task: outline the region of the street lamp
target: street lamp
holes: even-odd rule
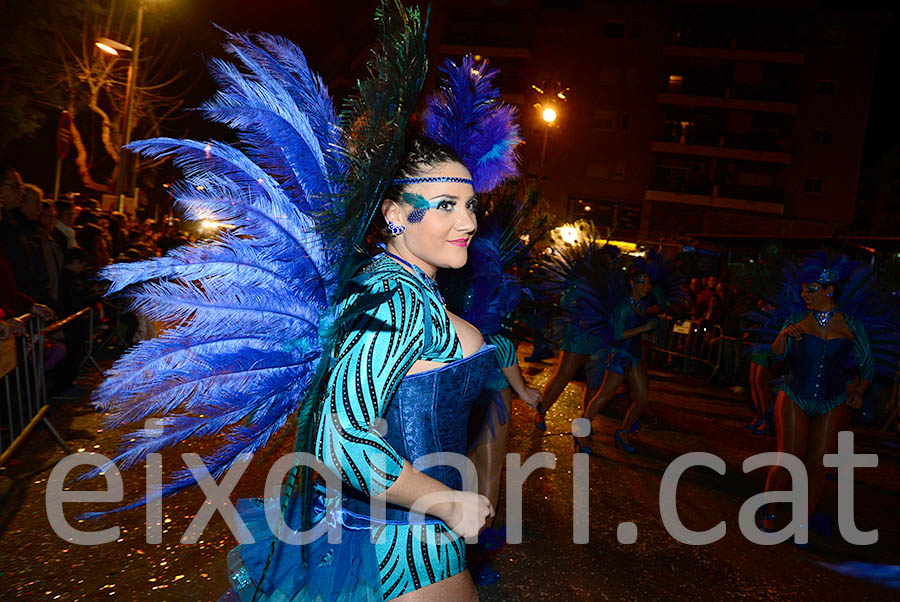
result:
[[[544,134],[540,160],[539,173],[538,179],[539,183],[543,173],[548,137],[550,129],[557,118],[557,113],[554,108],[547,106],[542,109],[541,116],[545,123]]]
[[[545,125],[544,134],[540,158],[538,177],[539,184],[543,176],[547,145],[550,128],[554,125],[559,115],[556,108],[559,104],[567,101],[566,93],[570,90],[564,87],[557,81],[553,87],[556,91],[555,93],[551,92],[549,87],[546,82],[542,81],[539,85],[532,84],[532,88],[538,93],[543,101],[535,103],[534,107],[538,110]]]
[[[125,187],[128,182],[126,165],[130,154],[125,147],[131,142],[131,131],[134,97],[138,74],[138,64],[140,52],[144,6],[139,0],[135,34],[134,48],[106,37],[99,38],[94,44],[102,51],[115,56],[120,56],[120,52],[131,53],[127,79],[124,113],[123,141],[120,149],[119,168],[116,187],[117,205],[117,210],[122,212],[124,208]]]

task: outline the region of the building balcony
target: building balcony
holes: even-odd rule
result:
[[[794,115],[798,115],[798,104],[788,101],[773,101],[731,97],[730,90],[726,89],[724,96],[697,95],[680,92],[663,92],[658,94],[657,101],[661,104],[665,104],[689,107],[716,108],[726,110],[739,110],[746,111],[780,113]]]
[[[439,47],[439,51],[442,55],[457,56],[469,54],[479,54],[489,58],[510,58],[527,60],[531,60],[531,52],[529,48],[512,45],[506,46],[501,44],[496,40],[492,40],[488,43],[483,43],[483,39],[481,42],[474,42],[466,44],[451,44],[441,43]]]
[[[693,136],[688,132],[678,139],[670,136],[664,136],[652,142],[650,151],[669,154],[711,157],[723,159],[732,159],[789,165],[791,161],[791,154],[786,151],[787,145],[786,141],[779,141],[759,137],[731,135],[714,137],[708,135],[704,136],[700,135]]]
[[[650,201],[719,208],[737,211],[783,215],[784,211],[783,190],[732,186],[727,188],[702,182],[693,184],[675,179],[655,179],[645,192],[644,199]]]
[[[801,65],[805,64],[805,55],[801,52],[764,50],[760,49],[741,49],[731,46],[696,46],[677,44],[663,46],[663,56],[688,57],[696,57],[730,61],[774,63]]]

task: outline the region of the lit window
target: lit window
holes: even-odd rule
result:
[[[683,76],[679,75],[668,75],[668,92],[680,92],[683,87]]]

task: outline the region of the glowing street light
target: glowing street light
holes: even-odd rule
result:
[[[124,211],[125,186],[127,182],[126,169],[129,154],[125,147],[131,142],[131,129],[134,99],[134,92],[137,85],[138,70],[144,10],[144,2],[139,0],[135,34],[135,44],[134,48],[120,42],[104,37],[99,38],[95,43],[96,47],[106,53],[119,57],[121,52],[131,53],[126,88],[126,97],[124,110],[123,141],[120,151],[119,166],[116,189],[118,211]]]
[[[101,37],[95,42],[95,46],[106,53],[115,56],[120,56],[120,51],[131,53],[134,50],[129,46],[105,37]]]
[[[541,100],[533,105],[538,112],[545,125],[537,182],[541,182],[543,176],[547,145],[550,128],[554,127],[559,115],[557,108],[560,104],[567,101],[568,88],[564,88],[560,82],[549,82],[543,81],[539,84],[532,84],[532,88],[539,96]]]

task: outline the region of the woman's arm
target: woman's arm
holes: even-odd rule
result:
[[[540,392],[536,389],[527,387],[518,364],[515,346],[511,340],[502,335],[487,335],[486,340],[496,347],[496,357],[501,370],[515,394],[532,408],[536,407],[540,400]]]
[[[786,354],[788,348],[788,344],[791,339],[795,340],[799,340],[803,337],[804,332],[796,316],[792,316],[786,320],[782,329],[773,342],[771,348],[774,355],[776,355],[778,360],[783,360]]]

